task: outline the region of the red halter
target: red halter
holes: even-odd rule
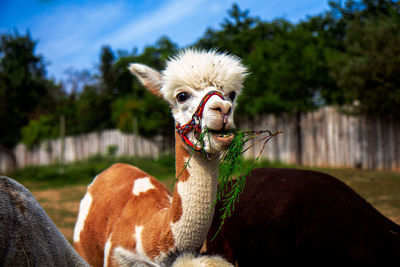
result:
[[[179,134],[184,142],[192,148],[197,151],[201,151],[200,147],[196,146],[190,141],[186,135],[189,132],[193,129],[195,137],[198,139],[200,135],[201,131],[201,121],[203,114],[204,108],[206,103],[212,96],[216,95],[220,97],[220,98],[224,100],[223,96],[220,92],[216,91],[210,91],[204,96],[196,110],[192,116],[192,119],[187,123],[181,126],[177,125],[176,128],[177,133]]]

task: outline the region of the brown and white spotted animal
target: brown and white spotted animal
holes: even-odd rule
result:
[[[178,177],[173,194],[170,194],[164,185],[150,175],[135,167],[125,164],[115,164],[97,176],[89,186],[87,193],[81,201],[79,214],[74,233],[74,245],[78,252],[93,266],[115,266],[122,262],[121,255],[128,258],[149,262],[163,266],[169,255],[181,251],[199,251],[206,238],[214,212],[213,204],[216,194],[219,153],[227,149],[234,136],[225,133],[234,127],[233,118],[236,97],[242,89],[242,84],[247,72],[245,68],[237,57],[212,51],[208,52],[192,50],[186,50],[169,60],[166,68],[162,73],[141,64],[131,64],[130,69],[149,90],[169,102],[176,125],[176,177]],[[207,156],[197,151],[200,136],[198,132],[206,128],[213,134],[203,137]],[[186,165],[190,157],[190,164]]]

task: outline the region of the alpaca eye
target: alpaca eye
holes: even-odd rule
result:
[[[232,100],[230,101],[234,101],[234,100],[236,97],[236,92],[233,91],[229,93],[229,98]]]
[[[189,94],[185,92],[180,92],[182,93],[179,93],[176,97],[178,101],[179,102],[183,102],[187,100],[189,98]]]

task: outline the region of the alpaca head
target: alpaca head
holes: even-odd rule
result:
[[[149,90],[169,102],[175,120],[175,124],[179,127],[186,125],[192,120],[198,131],[191,128],[185,132],[183,138],[187,138],[188,142],[199,145],[199,137],[198,132],[203,130],[208,129],[210,134],[203,136],[204,150],[209,153],[214,153],[219,152],[227,148],[234,137],[227,133],[234,128],[233,115],[237,97],[240,93],[242,88],[244,79],[247,74],[247,70],[237,57],[212,51],[208,52],[189,49],[183,51],[168,61],[167,60],[166,69],[161,73],[142,64],[131,64],[130,69]],[[199,117],[194,118],[193,114],[200,109],[199,106],[203,108]]]

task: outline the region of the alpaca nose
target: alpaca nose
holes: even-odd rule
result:
[[[214,102],[210,107],[210,109],[216,112],[221,114],[224,118],[227,114],[228,116],[231,112],[232,106],[228,101],[217,101],[219,102]]]

